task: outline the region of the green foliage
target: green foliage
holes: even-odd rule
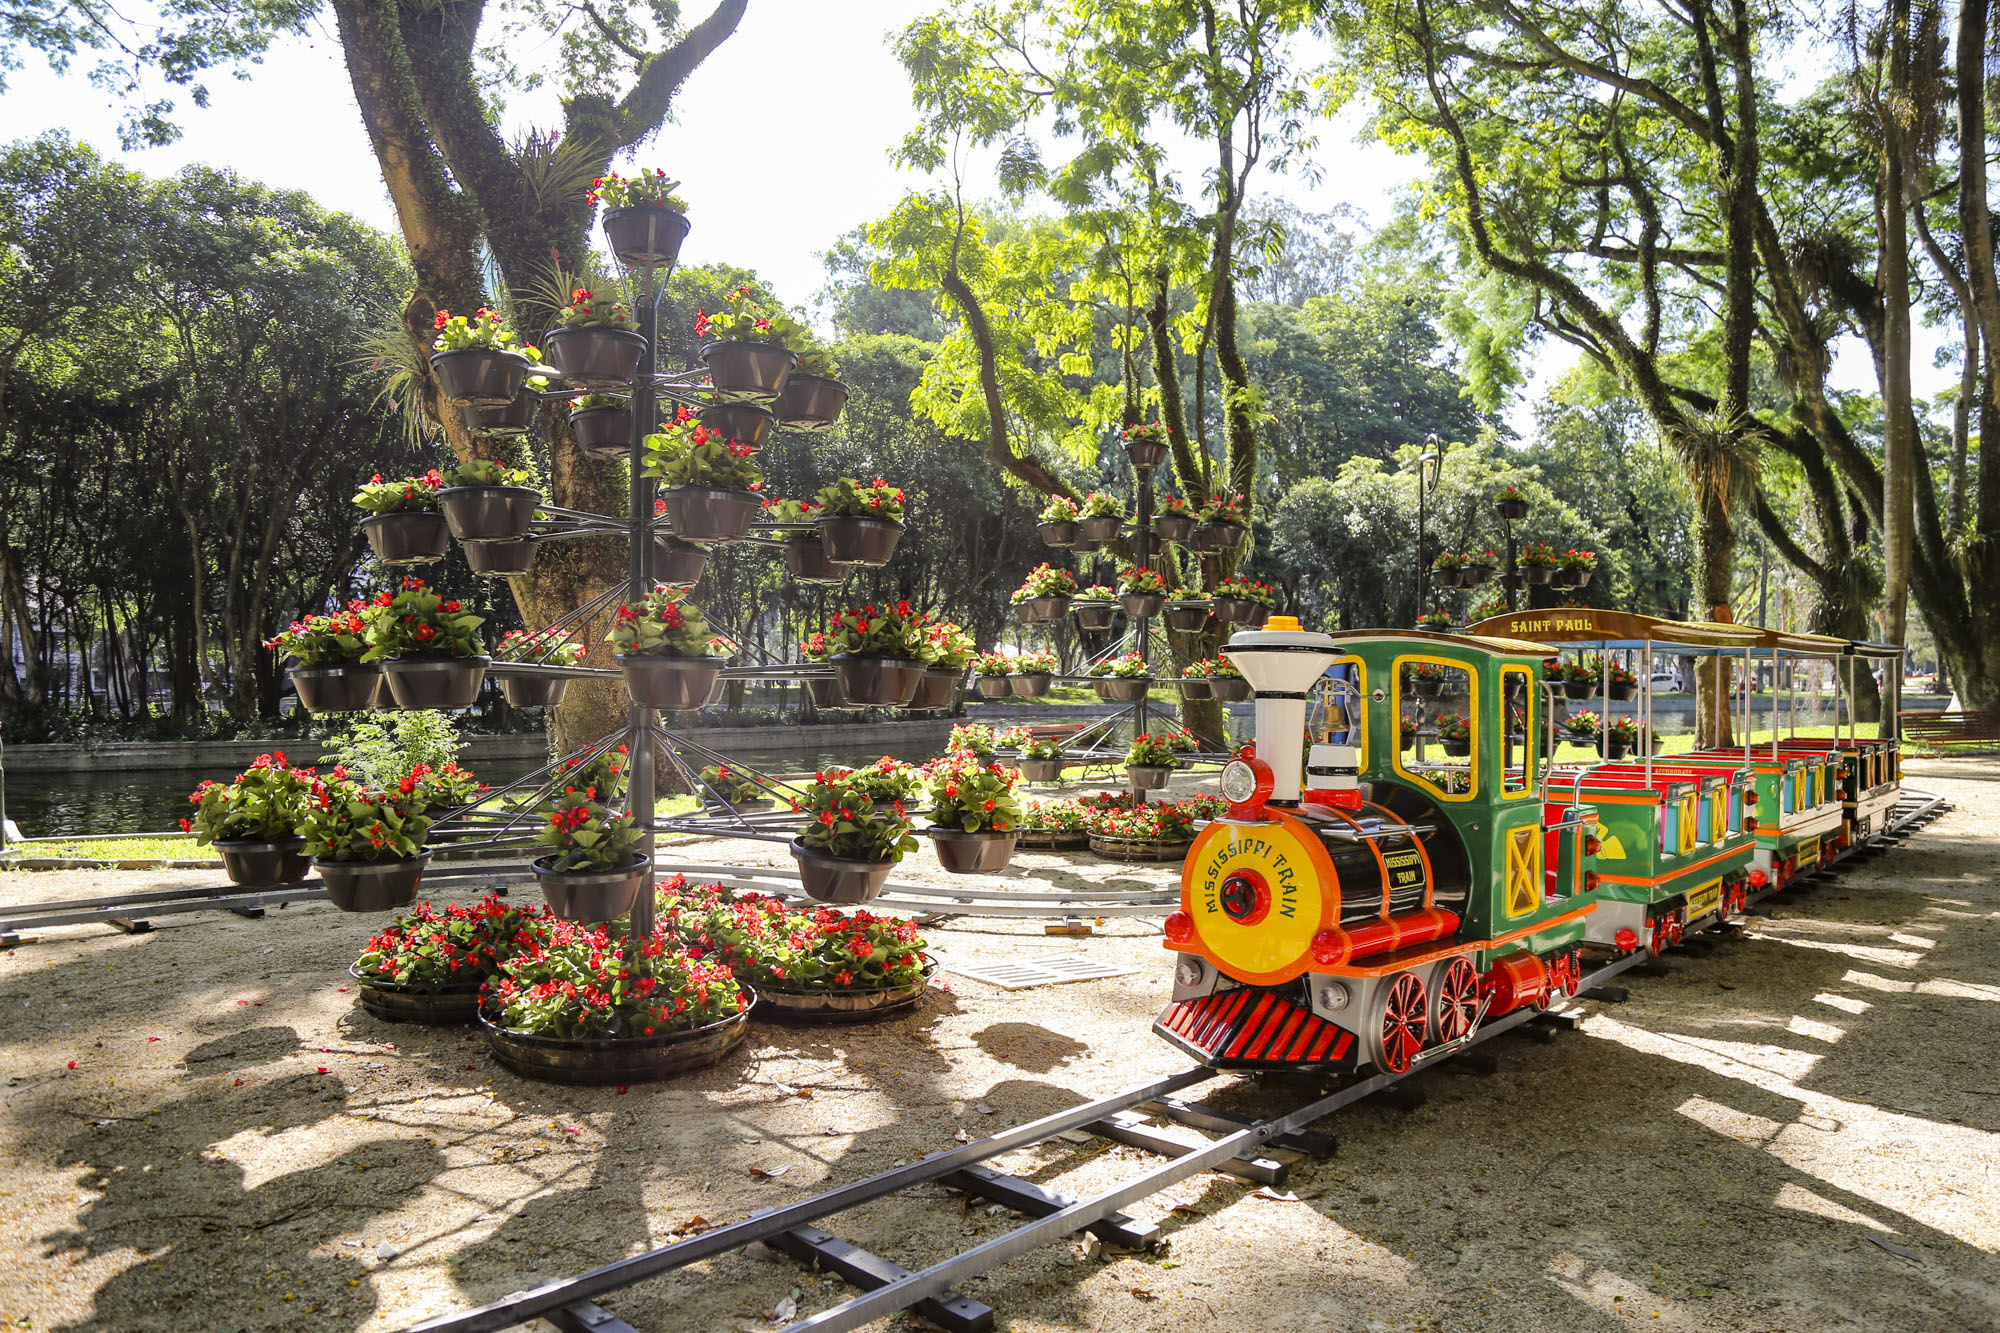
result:
[[[479,656],[484,650],[477,631],[485,618],[465,609],[459,600],[443,596],[418,577],[406,576],[397,592],[385,603],[379,604],[368,618],[367,633],[369,648],[361,660],[365,662],[425,658],[466,658]]]
[[[432,350],[439,352],[471,350],[501,351],[510,349],[517,337],[501,313],[481,306],[471,317],[451,315],[449,311],[440,309],[435,320],[436,336]]]
[[[679,591],[660,584],[639,603],[619,607],[612,630],[607,637],[617,654],[687,658],[727,658],[736,645],[712,634],[700,607],[683,600]]]
[[[359,661],[367,647],[365,609],[363,603],[355,602],[344,612],[303,617],[268,641],[265,646],[287,656],[297,665],[308,667],[349,664]]]
[[[358,783],[337,780],[325,783],[298,829],[306,838],[305,854],[328,861],[372,863],[407,859],[417,855],[431,822],[427,816],[413,809],[409,798],[366,788]]]
[[[183,830],[192,832],[198,845],[222,841],[268,842],[293,837],[305,815],[318,782],[310,770],[290,769],[282,752],[262,755],[229,785],[205,780],[189,798],[196,808],[193,817],[181,820]]]
[[[1129,766],[1152,766],[1175,767],[1179,765],[1179,752],[1165,735],[1142,734],[1135,737],[1124,756],[1124,763]]]
[[[808,849],[834,858],[872,865],[899,862],[906,853],[917,850],[910,823],[898,813],[881,811],[872,805],[872,798],[849,781],[830,774],[824,774],[808,787],[799,807],[804,819],[798,840]]]
[[[832,613],[824,636],[834,652],[862,656],[878,656],[907,661],[918,660],[923,629],[923,615],[912,610],[907,600],[878,607],[874,604]]]
[[[713,1024],[740,1013],[749,1003],[730,970],[657,935],[634,949],[630,938],[613,936],[607,929],[552,922],[547,941],[503,964],[502,975],[489,985],[484,1004],[488,1018],[509,1032],[564,1039],[650,1036]]]
[[[565,872],[621,871],[635,864],[642,835],[631,812],[617,811],[602,803],[592,789],[564,791],[545,807],[546,822],[537,840],[553,870]]]
[[[452,714],[434,710],[399,711],[353,715],[344,728],[327,736],[322,746],[329,768],[356,777],[371,789],[394,790],[419,767],[434,772],[456,771],[465,742]]]
[[[511,466],[499,460],[475,458],[442,473],[442,484],[446,487],[519,487],[531,484],[532,476],[527,470]]]
[[[615,292],[599,292],[582,286],[572,290],[570,301],[560,312],[559,323],[563,329],[588,328],[607,328],[631,331],[636,327],[628,309]]]
[[[925,766],[924,778],[932,803],[932,826],[966,833],[1011,831],[1017,828],[1021,816],[1020,804],[1013,791],[1020,772],[997,763],[983,763],[978,755],[968,750],[944,756]]]
[[[417,903],[369,941],[354,967],[364,981],[435,990],[471,990],[497,974],[504,963],[532,948],[548,932],[548,922],[539,909],[509,904],[489,894],[474,904],[447,903],[441,911],[426,901]]]
[[[697,486],[736,490],[760,490],[764,474],[757,464],[755,447],[706,427],[682,410],[680,419],[644,439],[646,473],[660,478],[669,486]]]
[[[632,177],[626,177],[614,171],[608,171],[594,181],[586,199],[587,203],[610,209],[637,207],[662,207],[684,215],[687,211],[687,204],[674,193],[682,183],[667,178],[664,171],[656,168],[650,173],[643,171]]]
[[[879,477],[871,484],[864,486],[852,477],[843,477],[819,490],[816,498],[822,514],[827,517],[853,517],[878,518],[899,523],[903,517],[905,496],[902,488],[890,486]]]
[[[440,508],[435,492],[445,483],[438,469],[433,468],[422,475],[385,482],[380,473],[374,474],[353,497],[353,503],[371,514],[435,512]]]

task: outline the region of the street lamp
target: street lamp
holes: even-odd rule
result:
[[[1429,563],[1425,549],[1426,539],[1427,495],[1436,486],[1441,470],[1442,456],[1437,435],[1433,432],[1427,435],[1424,452],[1419,456],[1419,509],[1417,543],[1417,614],[1422,615],[1426,608],[1425,594]]]

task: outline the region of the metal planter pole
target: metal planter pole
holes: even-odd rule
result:
[[[649,259],[641,273],[640,330],[645,343],[640,370],[633,387],[630,408],[632,418],[630,484],[629,602],[641,601],[648,593],[656,483],[640,464],[643,442],[656,426],[659,314],[659,303],[664,294],[664,277]],[[628,712],[630,760],[627,805],[640,832],[640,851],[649,861],[630,915],[631,936],[640,941],[650,938],[654,924],[654,878],[651,863],[655,850],[655,711],[633,701]]]

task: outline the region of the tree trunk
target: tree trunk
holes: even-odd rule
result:
[[[1696,581],[1707,619],[1722,622],[1733,622],[1732,595],[1735,536],[1726,501],[1714,487],[1697,482],[1700,488],[1696,537],[1697,552]],[[1734,744],[1731,704],[1729,659],[1716,654],[1702,659],[1697,669],[1699,703],[1696,724],[1696,746],[1726,746]]]
[[[1892,113],[1881,117],[1884,153],[1881,276],[1884,307],[1884,359],[1882,384],[1885,416],[1885,456],[1883,477],[1884,623],[1887,641],[1904,643],[1913,539],[1916,464],[1915,419],[1912,410],[1910,297],[1908,263],[1905,136],[1898,116]],[[1909,0],[1893,0],[1889,8],[1889,106],[1899,106],[1909,85],[1908,50]]]

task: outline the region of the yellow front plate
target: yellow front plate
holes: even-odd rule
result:
[[[1210,824],[1197,838],[1184,862],[1182,906],[1195,923],[1195,946],[1227,974],[1250,984],[1275,984],[1300,975],[1311,962],[1310,947],[1315,933],[1338,920],[1339,895],[1332,863],[1319,839],[1296,818],[1277,811],[1266,811],[1272,822],[1239,825],[1218,821]],[[1221,903],[1224,882],[1239,872],[1265,887],[1267,904],[1261,914],[1242,921],[1232,918]]]

